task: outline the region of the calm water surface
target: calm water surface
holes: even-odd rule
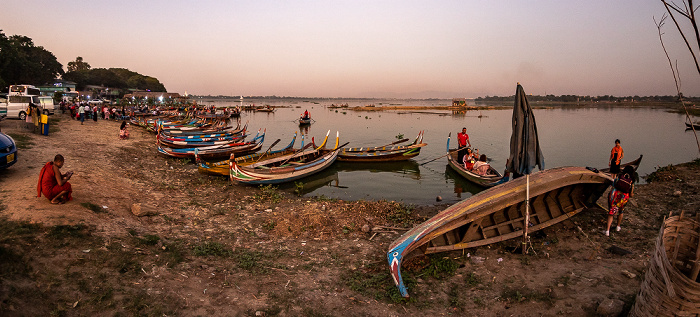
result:
[[[276,147],[287,145],[295,131],[301,130],[295,121],[304,110],[309,110],[315,122],[301,132],[320,143],[329,129],[333,138],[337,130],[340,134],[340,143],[350,142],[352,147],[385,145],[397,140],[396,136],[402,135],[413,140],[420,130],[425,130],[424,142],[428,144],[415,159],[404,162],[363,164],[338,162],[322,173],[303,179],[306,196],[322,196],[350,200],[366,199],[373,200],[385,199],[420,205],[433,204],[439,195],[445,203],[454,203],[483,190],[461,178],[447,166],[446,157],[423,165],[419,165],[445,154],[447,137],[450,132],[453,136],[451,147],[456,145],[456,133],[466,126],[472,145],[492,159],[491,164],[502,171],[509,154],[512,110],[470,111],[463,115],[453,115],[449,112],[432,110],[364,112],[340,109],[326,109],[332,102],[320,100],[298,101],[245,100],[245,104],[252,103],[291,107],[277,109],[276,113],[244,112],[240,118],[244,123],[248,121],[251,132],[260,128],[267,129],[264,150],[277,139],[282,139]],[[546,168],[565,166],[591,166],[599,168],[606,168],[609,154],[616,138],[620,138],[625,154],[624,162],[630,161],[643,154],[644,158],[638,172],[643,176],[652,172],[659,166],[687,162],[699,157],[693,133],[684,131],[684,115],[666,112],[662,109],[640,108],[616,108],[534,109],[535,116]],[[407,101],[378,101],[370,102],[377,105],[399,104],[415,106],[446,105],[451,102],[447,100],[431,102],[411,100]],[[222,106],[239,105],[239,102],[206,101],[202,104]],[[369,102],[349,101],[351,107]],[[294,184],[281,186],[291,190]]]

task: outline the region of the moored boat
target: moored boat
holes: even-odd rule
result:
[[[244,163],[248,161],[234,159],[230,160],[230,177],[232,181],[248,184],[275,184],[288,182],[302,178],[319,172],[330,166],[336,159],[340,149],[338,145],[339,139],[338,134],[336,137],[335,147],[331,149],[326,149],[325,146],[328,139],[329,130],[321,146],[310,151],[304,151],[305,146],[291,154],[246,165],[238,163]]]
[[[248,155],[237,157],[230,157],[229,159],[216,162],[209,162],[202,160],[199,155],[199,151],[195,149],[195,157],[199,172],[201,173],[214,175],[229,176],[230,172],[230,160],[232,159],[239,160],[241,165],[248,165],[256,162],[294,153],[293,147],[298,133],[295,132],[291,142],[285,147],[279,150],[271,151],[267,151],[263,153],[248,154]],[[302,134],[302,148],[303,146],[303,140],[304,136]]]
[[[465,168],[464,164],[458,161],[458,153],[457,149],[450,149],[449,146],[451,136],[448,136],[447,145],[447,151],[448,165],[460,175],[471,182],[483,187],[491,187],[506,182],[509,178],[508,176],[504,176],[491,166],[490,167],[486,175],[480,175],[473,171]]]
[[[416,256],[481,246],[522,236],[526,206],[527,177],[521,177],[495,187],[490,188],[447,208],[427,221],[413,228],[390,244],[387,256],[391,274],[403,297],[409,297],[401,276],[401,262]],[[582,167],[562,167],[534,173],[529,176],[529,203],[530,220],[528,231],[533,232],[558,223],[575,215],[584,210],[599,198],[613,181],[606,173],[597,173]]]
[[[686,129],[692,129],[699,130],[700,128],[700,124],[693,124],[686,122],[685,121]]]
[[[221,158],[230,156],[232,154],[244,154],[253,153],[261,149],[265,135],[265,131],[261,135],[257,135],[252,141],[244,142],[237,142],[221,145],[206,146],[200,147],[178,148],[171,148],[163,145],[158,138],[156,142],[158,152],[168,156],[180,158],[194,158],[195,154],[195,150],[197,150],[199,156],[205,159],[214,158]]]
[[[343,148],[340,151],[338,155],[338,161],[355,162],[365,162],[398,161],[407,160],[420,154],[421,147],[428,145],[422,142],[423,140],[423,131],[420,131],[413,143],[406,145],[396,145],[399,143],[408,141],[408,139],[401,140],[385,146],[375,147]]]

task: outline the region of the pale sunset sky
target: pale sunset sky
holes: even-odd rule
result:
[[[59,1],[4,0],[0,12],[0,27],[6,35],[24,35],[53,53],[65,67],[79,55],[94,68],[124,68],[157,78],[172,92],[195,94],[304,96],[309,97],[394,97],[403,98],[505,96],[514,95],[516,83],[520,82],[528,94],[644,96],[677,94],[670,68],[659,41],[653,18],[659,20],[666,11],[661,2],[653,0],[527,1],[222,1]],[[664,40],[672,60],[678,62],[684,95],[700,97],[700,79],[691,58],[672,21],[667,19]]]

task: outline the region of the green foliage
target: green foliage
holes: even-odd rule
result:
[[[408,226],[412,224],[413,220],[413,207],[411,206],[400,205],[398,208],[391,210],[387,216],[387,219],[398,225],[404,226]]]
[[[404,134],[399,134],[394,137],[398,140],[400,140],[404,138]]]
[[[266,231],[270,231],[274,229],[276,226],[277,225],[275,221],[274,220],[270,220],[268,221],[263,223],[262,226]]]
[[[283,196],[277,191],[277,187],[270,184],[268,185],[260,185],[260,194],[254,196],[255,199],[259,201],[264,201],[268,200],[272,202],[273,203],[278,203],[282,200]]]
[[[228,248],[224,245],[218,242],[211,241],[207,241],[194,247],[194,254],[197,256],[211,256],[228,257],[232,256],[233,252],[232,250]]]
[[[294,191],[297,196],[301,196],[303,195],[304,183],[300,181],[301,182],[294,182],[295,189],[294,190]]]
[[[465,282],[468,286],[473,287],[474,287],[480,284],[481,283],[481,279],[480,278],[476,273],[472,272],[469,272],[465,277]]]
[[[35,46],[32,39],[26,36],[14,35],[7,37],[0,29],[0,87],[2,91],[6,91],[10,84],[27,84],[40,85],[50,81],[59,76],[64,74],[63,67],[52,53],[48,51],[41,46]]]
[[[122,68],[96,68],[92,69],[85,69],[70,71],[63,76],[64,79],[76,82],[76,88],[82,90],[87,85],[103,85],[109,87],[124,89],[132,89],[147,90],[161,92],[167,91],[162,83],[156,78],[144,75]]]
[[[405,303],[412,300],[413,298],[407,299],[401,296],[401,295],[394,283],[392,278],[388,271],[375,271],[365,272],[358,270],[349,273],[344,279],[348,287],[352,290],[366,296],[371,296],[377,300],[383,300],[395,303]],[[404,282],[407,288],[412,289],[416,284],[416,280],[408,276],[404,276]]]
[[[441,279],[452,276],[460,265],[448,258],[438,257],[431,257],[429,265],[423,269],[419,276],[425,275],[430,276],[437,279]]]

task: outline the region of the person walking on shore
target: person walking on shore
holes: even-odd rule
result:
[[[634,168],[631,166],[626,166],[618,178],[613,181],[613,187],[608,197],[608,204],[609,210],[607,220],[607,226],[604,234],[608,237],[615,213],[618,215],[617,222],[616,231],[620,232],[621,228],[620,226],[623,218],[624,208],[629,200],[633,195],[634,185]]]
[[[83,106],[79,106],[78,109],[79,118],[81,122],[81,126],[82,125],[84,124],[85,116],[85,107]]]
[[[614,179],[619,172],[620,174],[620,167],[621,161],[624,156],[624,152],[620,144],[620,140],[616,138],[615,142],[615,146],[612,148],[609,160],[610,173]]]
[[[457,138],[458,136],[458,162],[463,162],[463,158],[466,153],[466,148],[471,146],[468,134],[466,132],[466,127],[463,127],[462,132],[458,133]]]

